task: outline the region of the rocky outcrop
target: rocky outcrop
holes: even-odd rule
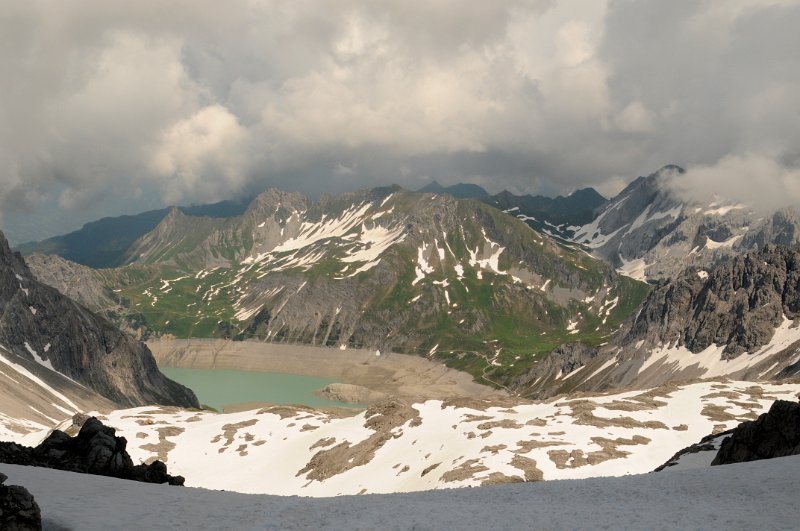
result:
[[[551,395],[569,391],[570,386],[561,380],[575,371],[583,367],[598,356],[598,351],[593,347],[577,342],[561,344],[554,349],[548,357],[536,364],[528,371],[513,380],[510,387],[515,391],[530,398],[544,398]],[[540,384],[535,388],[531,388],[535,384]]]
[[[24,258],[26,264],[36,279],[44,284],[58,289],[62,294],[88,308],[106,308],[110,311],[119,311],[123,309],[110,289],[104,286],[100,272],[89,267],[72,262],[57,255],[32,254]]]
[[[8,486],[2,484],[9,478],[4,474],[0,473],[0,529],[8,531],[36,531],[42,529],[41,511],[34,498],[28,490],[21,486],[14,485]]]
[[[729,438],[725,439],[711,465],[718,465],[745,462],[800,454],[800,403],[781,400],[776,400],[768,412],[759,416],[757,420],[743,423],[733,430]]]
[[[769,244],[757,251],[728,259],[710,272],[691,267],[676,279],[663,282],[654,287],[640,307],[605,343],[595,347],[568,343],[555,349],[549,358],[537,363],[512,381],[511,390],[529,397],[540,398],[576,391],[603,391],[621,388],[648,388],[671,382],[723,376],[748,380],[787,379],[800,375],[800,257],[800,249]]]
[[[59,291],[36,280],[18,253],[12,253],[4,236],[0,232],[0,343],[10,352],[36,362],[45,370],[53,370],[91,389],[118,404],[128,406],[158,404],[199,407],[197,399],[192,391],[162,375],[146,345],[121,332],[109,322],[64,296]]]
[[[773,337],[775,328],[782,324],[785,317],[793,320],[800,316],[800,251],[782,246],[767,245],[759,251],[733,258],[719,266],[708,275],[699,275],[696,269],[690,269],[678,278],[661,285],[651,292],[638,313],[625,330],[615,338],[614,344],[624,348],[641,342],[640,348],[671,344],[683,346],[696,354],[713,344],[725,345],[724,358],[729,359],[767,344]]]
[[[148,465],[144,464],[134,465],[126,450],[127,440],[123,437],[116,437],[114,428],[105,426],[94,416],[85,421],[76,437],[72,437],[59,430],[54,430],[41,444],[34,448],[27,447],[14,443],[0,442],[0,462],[30,466],[36,466],[76,472],[107,476],[150,483],[177,485],[183,485],[184,477],[168,475],[165,463],[156,461]]]
[[[711,434],[703,437],[700,441],[678,451],[667,461],[655,469],[654,472],[659,472],[674,466],[680,465],[683,458],[694,454],[709,453],[709,459],[719,450],[719,446],[724,438],[728,437],[734,430],[727,430],[717,434]]]

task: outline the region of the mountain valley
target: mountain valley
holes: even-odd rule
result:
[[[35,274],[129,329],[140,329],[142,333],[182,337],[221,337],[410,353],[432,357],[501,386],[569,339],[599,344],[640,304],[648,287],[617,273],[579,248],[529,229],[523,222],[476,201],[386,187],[312,202],[300,195],[268,190],[256,198],[242,216],[225,219],[187,216],[174,209],[155,229],[132,244],[125,267],[92,271],[56,258],[28,257]]]

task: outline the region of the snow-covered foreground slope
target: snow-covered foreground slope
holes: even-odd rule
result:
[[[23,484],[33,493],[42,509],[45,529],[237,529],[533,529],[720,529],[728,531],[740,529],[797,529],[797,479],[800,475],[800,455],[765,461],[625,477],[537,483],[419,493],[312,499],[252,495],[153,485],[45,469],[3,465],[1,470],[9,476],[8,484]]]
[[[483,485],[497,483],[623,475],[647,472],[659,466],[678,451],[710,433],[726,430],[765,411],[777,399],[797,400],[800,383],[781,384],[712,381],[611,395],[579,397],[536,403],[514,401],[490,402],[475,400],[429,401],[411,406],[398,402],[381,403],[355,416],[341,418],[312,410],[281,407],[229,414],[221,414],[152,407],[116,411],[101,418],[129,440],[128,449],[135,462],[159,458],[167,463],[171,473],[185,475],[189,486],[253,493],[313,496],[399,492]]]

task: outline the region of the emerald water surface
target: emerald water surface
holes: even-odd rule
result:
[[[201,403],[222,411],[224,407],[249,402],[267,402],[277,404],[299,404],[313,407],[336,406],[360,407],[356,405],[327,400],[316,396],[312,393],[335,381],[318,377],[290,374],[220,369],[160,368],[161,372],[170,378],[192,389]]]

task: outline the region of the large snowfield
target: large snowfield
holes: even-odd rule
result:
[[[621,477],[555,481],[401,494],[312,498],[253,495],[147,484],[38,468],[2,464],[0,469],[10,477],[6,484],[23,484],[33,493],[42,509],[45,529],[238,529],[346,529],[381,530],[404,529],[430,530],[463,529],[661,529],[782,530],[797,529],[800,521],[797,492],[800,481],[800,456],[749,463]]]
[[[486,485],[513,481],[554,480],[646,473],[667,461],[674,453],[711,433],[729,429],[766,411],[776,399],[795,400],[800,390],[800,383],[783,384],[721,381],[710,381],[638,391],[554,399],[538,403],[522,401],[498,403],[475,400],[432,401],[389,408],[382,407],[350,417],[339,418],[315,411],[282,407],[225,414],[147,407],[115,411],[100,418],[128,440],[128,450],[135,463],[162,459],[173,473],[185,476],[190,486],[258,494],[317,496],[402,492]]]

